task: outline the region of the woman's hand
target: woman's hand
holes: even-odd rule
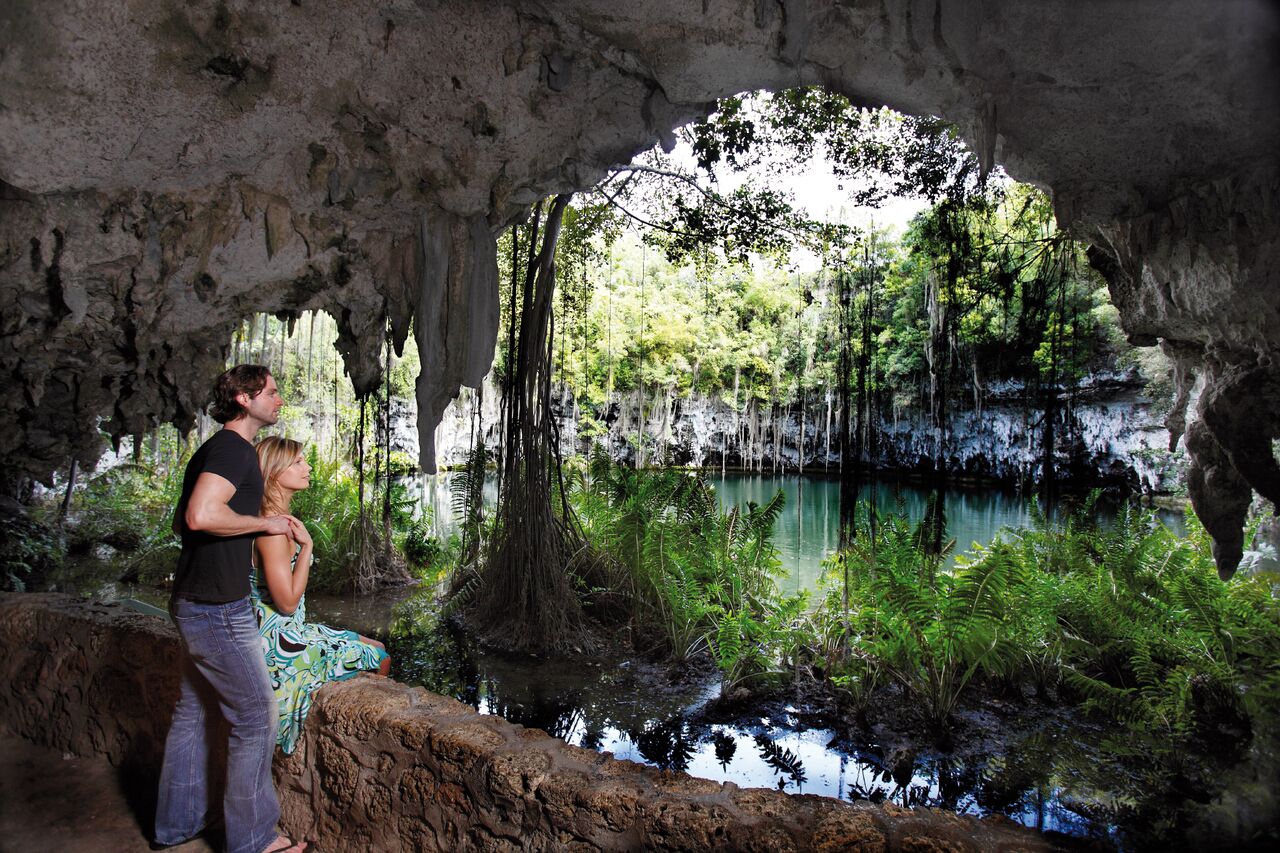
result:
[[[307,585],[313,552],[313,541],[305,525],[296,516],[284,515],[277,517],[287,524],[287,531],[280,535],[260,537],[257,541],[260,566],[276,610],[287,616],[294,613]]]
[[[289,521],[289,535],[299,546],[310,546],[313,544],[312,539],[305,525],[295,516],[289,515],[287,517]]]

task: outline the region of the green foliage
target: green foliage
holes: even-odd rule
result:
[[[858,713],[866,712],[875,690],[889,678],[918,697],[929,721],[941,729],[973,680],[1028,682],[1045,697],[1053,692],[1122,723],[1132,732],[1175,745],[1206,734],[1212,725],[1243,722],[1267,710],[1280,693],[1280,606],[1267,579],[1240,577],[1224,584],[1217,577],[1207,536],[1193,518],[1186,537],[1175,536],[1149,513],[1123,507],[1111,524],[1097,529],[1089,520],[1096,494],[1054,527],[1033,507],[1034,526],[975,548],[946,572],[923,550],[919,528],[896,516],[878,518],[874,544],[864,535],[849,552],[828,560],[823,599],[814,617],[814,649],[820,651],[828,676]]]
[[[90,479],[83,490],[75,495],[69,527],[69,550],[83,552],[102,542],[120,551],[137,552],[158,528],[161,535],[172,535],[169,526],[172,520],[159,518],[166,505],[171,511],[181,487],[181,473],[168,477],[157,477],[154,471],[144,466],[127,463],[110,469]]]
[[[970,559],[960,558],[953,573],[938,570],[942,556],[927,552],[924,531],[898,516],[878,518],[876,539],[864,536],[856,540],[852,550],[831,566],[840,570],[838,579],[829,570],[824,612],[818,618],[840,622],[860,654],[848,656],[855,664],[847,671],[836,671],[842,687],[864,690],[867,682],[886,674],[919,698],[929,723],[943,728],[965,689],[976,674],[998,675],[1010,669],[1016,649],[1006,607],[1010,588],[1020,580],[1021,565],[1013,549],[999,542]],[[844,613],[842,601],[849,600],[850,610]],[[874,660],[874,668],[865,663],[866,655]]]
[[[112,564],[114,576],[160,583],[174,571],[179,550],[178,540],[172,529],[174,508],[181,493],[183,470],[178,466],[172,466],[166,471],[159,471],[146,465],[126,463],[110,469],[92,478],[74,495],[67,521],[67,548],[69,554],[85,554],[104,544],[113,548]]]
[[[309,589],[326,592],[339,592],[348,582],[348,568],[359,556],[359,498],[358,481],[347,472],[339,461],[323,459],[313,445],[306,451],[312,470],[309,488],[295,494],[290,511],[305,523],[313,540],[315,560],[310,574]]]
[[[314,444],[306,451],[312,470],[310,487],[294,495],[291,512],[306,524],[313,540],[315,560],[308,585],[308,589],[324,592],[338,592],[350,587],[361,560],[362,536],[378,536],[373,524],[361,529],[359,479],[339,460],[322,458]],[[403,484],[392,483],[392,531],[405,530],[411,526],[411,508],[414,502],[405,496]],[[385,498],[381,488],[375,488],[372,480],[365,483],[365,511],[367,520],[381,518]]]
[[[682,660],[708,650],[724,674],[725,687],[779,671],[803,609],[803,596],[779,601],[775,580],[781,569],[773,539],[773,529],[784,503],[781,491],[763,507],[752,503],[722,511],[713,490],[694,474],[671,469],[637,470],[613,464],[605,453],[598,451],[591,459],[583,487],[573,493],[576,509],[588,540],[626,569],[632,587],[636,626],[656,626],[658,641],[670,656]]]
[[[760,258],[750,266],[708,267],[691,243],[681,267],[625,235],[586,268],[587,287],[579,287],[572,309],[559,315],[556,377],[568,385],[588,424],[583,434],[595,433],[617,396],[645,389],[645,409],[694,394],[718,397],[743,413],[751,405],[791,406],[807,400],[811,405],[825,390],[839,386],[840,339],[851,333],[853,356],[862,357],[862,325],[869,325],[868,392],[887,404],[928,407],[932,363],[949,395],[971,397],[975,377],[981,387],[996,379],[1015,378],[1046,395],[1059,394],[1088,370],[1108,366],[1127,351],[1108,305],[1102,281],[1083,260],[1083,248],[1056,229],[1048,197],[1031,187],[1005,184],[958,206],[941,206],[921,215],[906,235],[867,234],[817,272],[797,273]],[[841,280],[850,281],[852,326],[841,327]]]
[[[460,562],[465,565],[473,564],[480,550],[484,534],[483,490],[490,455],[483,442],[477,442],[470,452],[466,464],[455,478],[451,486],[451,501],[454,514],[459,521],[460,551]]]
[[[821,88],[726,98],[711,117],[683,131],[699,162],[694,170],[653,152],[603,181],[595,197],[641,224],[641,246],[612,219],[601,240],[578,228],[565,302],[557,314],[559,345],[554,367],[584,414],[584,436],[599,435],[619,394],[644,392],[640,408],[652,411],[692,394],[718,396],[740,412],[815,402],[817,395],[841,385],[840,342],[852,338],[851,355],[869,359],[865,388],[880,411],[911,404],[944,414],[950,398],[978,400],[991,380],[1019,379],[1039,405],[1050,410],[1079,376],[1131,358],[1100,278],[1084,259],[1084,246],[1056,226],[1049,196],[997,174],[987,180],[953,128],[936,119],[859,108]],[[832,217],[812,219],[770,180],[819,155],[824,156],[857,204],[875,204],[892,195],[923,198],[932,204],[903,235],[852,231]],[[824,269],[801,275],[786,267],[787,252],[801,244],[823,259]],[[723,190],[719,169],[735,170],[734,190]],[[843,296],[839,281],[853,281],[852,296]],[[584,221],[595,215],[595,205],[582,209]]]
[[[1111,527],[1090,537],[1071,536],[1083,552],[1080,569],[1062,576],[1056,615],[1064,640],[1064,678],[1088,707],[1108,713],[1136,730],[1179,741],[1201,732],[1210,723],[1255,714],[1277,695],[1276,653],[1280,653],[1280,612],[1266,580],[1243,577],[1224,583],[1217,576],[1206,534],[1193,519],[1186,538],[1178,538],[1149,514],[1125,508]],[[1049,533],[1038,531],[1027,533],[1028,547],[1036,548]]]
[[[402,548],[406,560],[412,565],[421,569],[432,569],[445,553],[445,548],[438,538],[431,534],[431,514],[427,512],[409,527],[404,536]]]
[[[19,592],[27,591],[29,584],[60,564],[65,554],[63,543],[52,529],[25,515],[5,515],[0,518],[0,560],[3,564],[4,578],[0,585],[0,590]]]
[[[935,202],[943,198],[959,200],[978,190],[978,164],[961,140],[955,128],[938,118],[909,116],[887,109],[856,108],[847,98],[819,87],[790,89],[779,93],[722,99],[713,115],[690,126],[688,137],[701,168],[709,171],[721,161],[737,169],[762,164],[766,159],[802,162],[824,154],[838,178],[860,181],[850,192],[855,204],[877,206],[891,197],[923,197]]]

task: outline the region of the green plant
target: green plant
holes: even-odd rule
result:
[[[405,558],[413,565],[421,569],[430,569],[445,552],[444,546],[435,536],[431,535],[432,516],[429,510],[409,527],[404,536],[402,547]]]
[[[174,571],[179,549],[178,539],[172,530],[173,513],[181,492],[183,466],[176,463],[163,472],[140,464],[127,463],[110,469],[92,478],[73,497],[72,510],[67,516],[68,551],[72,553],[91,553],[101,544],[111,547],[110,565],[114,576],[125,580],[160,583]]]
[[[365,482],[365,500],[363,517],[361,512],[359,480],[340,459],[322,459],[313,444],[306,453],[312,470],[310,487],[295,494],[290,510],[306,524],[314,542],[315,563],[311,571],[309,589],[325,592],[336,592],[352,587],[362,563],[369,560],[369,552],[376,552],[383,546],[381,525],[377,524],[388,504],[384,483]],[[403,483],[392,481],[389,502],[391,536],[410,526],[413,500],[407,496]]]
[[[1108,714],[1136,730],[1179,742],[1204,730],[1206,723],[1256,714],[1275,694],[1277,679],[1273,656],[1280,651],[1280,609],[1264,580],[1241,577],[1225,583],[1217,577],[1206,535],[1194,518],[1188,519],[1188,535],[1179,539],[1150,514],[1125,507],[1108,529],[1100,532],[1086,544],[1094,558],[1091,567],[1065,578],[1057,613],[1065,638],[1065,678],[1087,707]]]
[[[28,585],[61,563],[65,555],[64,546],[53,530],[23,514],[0,516],[0,561],[3,561],[4,577],[0,589],[18,592],[27,591]]]
[[[451,485],[451,498],[452,508],[460,524],[460,563],[469,565],[474,563],[485,539],[483,494],[489,456],[487,448],[482,441],[475,443],[469,454],[465,465],[457,474]]]
[[[315,446],[311,446],[307,452],[312,471],[309,488],[295,494],[290,511],[306,524],[314,543],[314,560],[308,589],[323,592],[338,592],[347,584],[349,567],[358,557],[358,543],[360,516],[358,481],[344,470],[340,460],[321,458]]]
[[[1023,578],[1022,567],[1015,549],[998,541],[969,558],[960,557],[953,572],[939,571],[943,554],[933,554],[925,547],[928,534],[901,516],[877,517],[877,536],[857,538],[851,551],[831,565],[838,573],[828,571],[824,615],[818,619],[832,625],[833,614],[849,645],[846,654],[832,667],[835,683],[847,691],[856,708],[864,709],[881,677],[887,675],[919,699],[927,720],[941,730],[967,687],[977,673],[996,674],[1007,672],[1017,654],[1009,615],[1012,593]],[[850,610],[842,610],[847,599]]]
[[[1122,723],[1130,733],[1155,736],[1157,744],[1176,745],[1210,730],[1210,723],[1241,723],[1269,712],[1280,692],[1280,608],[1268,579],[1242,576],[1224,584],[1217,576],[1207,535],[1192,516],[1185,536],[1175,536],[1150,513],[1123,506],[1112,521],[1100,527],[1090,521],[1096,494],[1055,526],[1035,511],[1031,528],[1012,532],[957,559],[955,569],[940,572],[936,559],[922,551],[920,532],[900,516],[879,517],[874,545],[865,537],[826,563],[823,598],[812,619],[814,647],[828,676],[855,713],[864,713],[887,676],[918,697],[929,721],[941,728],[974,678],[1030,683],[1046,698],[1057,687],[1059,695]]]
[[[727,673],[728,683],[775,669],[778,647],[774,640],[784,632],[770,623],[768,614],[778,606],[775,579],[781,565],[772,542],[773,528],[784,504],[781,492],[765,505],[721,509],[714,491],[693,473],[674,470],[637,470],[614,464],[602,451],[594,452],[580,485],[571,493],[585,534],[595,548],[609,555],[628,573],[634,625],[655,627],[660,645],[674,658],[683,660],[708,650]]]

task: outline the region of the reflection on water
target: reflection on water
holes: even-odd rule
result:
[[[469,649],[450,631],[435,626],[428,595],[418,603],[407,602],[399,611],[410,615],[389,640],[397,679],[458,698],[480,712],[499,715],[524,726],[541,729],[572,744],[663,769],[683,771],[706,779],[844,799],[944,808],[975,815],[1002,814],[1028,826],[1124,844],[1136,812],[1169,806],[1170,794],[1149,776],[1130,777],[1111,759],[1099,733],[1077,725],[1045,724],[1031,733],[989,745],[990,754],[965,757],[926,751],[883,749],[873,743],[842,744],[832,730],[803,727],[798,708],[789,707],[735,724],[708,722],[699,712],[720,690],[715,675],[685,679],[671,689],[663,672],[625,659],[567,666],[563,661],[511,660]],[[816,587],[822,560],[835,549],[838,538],[839,486],[836,480],[813,477],[736,474],[708,476],[723,506],[770,500],[780,488],[785,494],[786,506],[774,534],[787,575],[778,584],[786,592]],[[996,489],[956,489],[950,490],[944,503],[949,535],[962,553],[974,542],[987,543],[1003,529],[1029,526],[1032,521],[1026,498]],[[900,512],[915,522],[923,517],[930,490],[911,484],[879,483],[873,496],[880,512]],[[454,474],[423,478],[421,500],[431,510],[436,536],[447,536],[454,525],[450,487]],[[485,491],[490,505],[497,498],[491,481]]]
[[[699,712],[720,690],[715,674],[685,679],[675,688],[665,688],[664,670],[628,660],[606,660],[568,666],[557,660],[513,660],[470,649],[449,629],[431,627],[431,618],[416,610],[416,627],[398,632],[390,641],[397,680],[456,697],[482,713],[500,715],[515,723],[545,731],[570,743],[647,765],[747,787],[769,787],[792,793],[816,794],[849,801],[891,802],[906,807],[940,807],[975,815],[1002,814],[1028,826],[1080,836],[1117,840],[1116,811],[1110,802],[1117,780],[1101,769],[1098,756],[1104,751],[1086,730],[1057,731],[1047,728],[1022,741],[992,745],[992,754],[967,760],[926,752],[881,750],[873,744],[845,744],[829,729],[804,727],[797,708],[788,706],[736,724],[707,722]],[[403,613],[420,606],[410,601]]]

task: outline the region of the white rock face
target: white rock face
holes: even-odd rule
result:
[[[1192,495],[1230,564],[1250,491],[1280,499],[1280,470],[1269,450],[1280,424],[1278,233],[1280,114],[1277,6],[1268,0],[1135,2],[739,0],[491,0],[352,0],[348,3],[133,0],[128,4],[11,0],[0,7],[0,476],[5,488],[97,456],[104,438],[144,431],[162,420],[189,426],[226,358],[230,331],[248,313],[328,309],[337,319],[348,368],[358,388],[373,388],[386,326],[402,348],[414,317],[426,371],[418,387],[425,436],[460,383],[477,383],[493,343],[492,236],[547,193],[583,187],[710,108],[715,98],[752,88],[823,84],[861,102],[942,116],[958,124],[984,163],[1001,162],[1014,177],[1051,188],[1060,219],[1092,234],[1126,328],[1137,340],[1166,340],[1186,371],[1202,371],[1207,384],[1190,434]]]
[[[661,401],[647,401],[644,436],[646,458],[655,464],[793,471],[839,470],[838,414],[828,422],[823,402],[811,403],[804,415],[804,447],[800,449],[801,416],[798,409],[739,413],[719,398],[695,395],[674,401],[669,411]],[[1155,415],[1153,403],[1142,394],[1143,382],[1131,373],[1089,375],[1071,395],[1064,394],[1055,421],[1054,477],[1077,486],[1118,486],[1143,494],[1166,493],[1176,488],[1182,454],[1168,453],[1169,432]],[[1023,484],[1043,481],[1043,415],[1018,383],[993,383],[980,412],[966,407],[953,412],[942,458],[948,475]],[[446,410],[433,436],[440,465],[463,465],[471,448],[476,421],[488,449],[499,451],[499,393],[487,380],[479,407],[476,393],[467,389]],[[884,469],[928,474],[936,471],[936,444],[927,411],[912,406],[879,419],[879,446],[865,455]],[[572,400],[561,407],[558,422],[563,454],[589,454],[594,444],[603,444],[616,462],[635,462],[639,419],[638,397],[633,393],[621,396],[610,412],[595,412],[596,418],[611,421],[606,437],[579,436]],[[419,451],[416,408],[411,401],[393,412],[393,448],[413,455]]]

